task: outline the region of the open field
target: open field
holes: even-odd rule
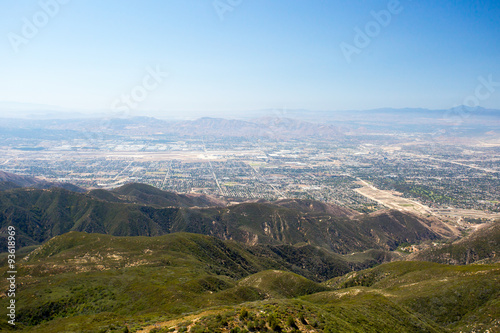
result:
[[[411,213],[424,215],[433,214],[430,208],[415,201],[398,196],[394,191],[381,190],[376,188],[372,185],[365,181],[360,179],[356,183],[364,186],[355,190],[355,191],[366,197],[379,203],[389,208],[402,211],[406,211]]]
[[[477,219],[486,219],[491,220],[500,219],[500,213],[494,213],[471,209],[447,208],[437,209],[433,209],[415,201],[399,196],[400,194],[393,191],[383,190],[378,189],[364,180],[359,180],[355,182],[363,187],[355,189],[355,191],[389,208],[418,214],[427,215],[431,214],[443,220],[451,220],[459,221],[464,218]]]

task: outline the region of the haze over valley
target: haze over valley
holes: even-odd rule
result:
[[[500,110],[471,109],[467,124],[450,122],[449,115],[457,110],[387,110],[317,113],[318,121],[311,120],[313,112],[293,111],[285,117],[275,115],[236,119],[210,118],[171,121],[145,117],[49,119],[4,119],[1,126],[2,150],[0,178],[0,219],[3,231],[15,227],[21,274],[18,320],[27,331],[65,330],[73,324],[93,332],[92,316],[101,316],[100,331],[127,330],[147,332],[160,328],[172,331],[226,332],[242,329],[257,331],[302,330],[329,332],[336,327],[353,332],[361,310],[368,324],[390,330],[433,332],[459,329],[497,329],[498,321],[487,316],[496,316],[499,236],[499,158],[500,140],[496,120]],[[415,289],[430,295],[418,298],[386,288],[408,281],[405,274],[428,277],[411,277]],[[137,292],[144,299],[160,305],[159,310],[139,305],[128,296]],[[365,301],[367,297],[377,304],[387,304],[391,316],[380,322],[380,311]],[[440,317],[424,304],[432,301],[446,308]],[[349,296],[355,307],[342,316],[344,294]],[[451,302],[449,292],[461,294],[464,287],[476,291]],[[7,232],[2,237],[2,260],[8,262]],[[450,304],[459,304],[461,315],[452,315]],[[462,273],[458,274],[453,265],[468,265]],[[162,283],[153,295],[145,289]],[[419,319],[403,318],[407,310]],[[172,280],[162,281],[164,274],[172,274]],[[114,287],[103,287],[108,277]],[[339,299],[331,309],[329,298]],[[482,278],[472,278],[479,268]],[[291,320],[293,312],[303,320]]]
[[[251,332],[308,333],[500,333],[500,20],[500,1],[318,0],[298,1],[270,0],[119,0],[28,0],[0,2],[0,331],[39,333],[247,333]]]

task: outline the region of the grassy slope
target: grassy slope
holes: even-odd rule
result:
[[[480,261],[494,263],[500,261],[500,220],[489,225],[485,226],[479,230],[455,242],[436,248],[431,248],[418,253],[413,257],[417,260],[424,260],[449,264],[467,264]]]
[[[29,325],[37,325],[44,321],[79,315],[84,317],[61,321],[69,322],[89,319],[97,314],[105,315],[108,311],[117,315],[138,318],[146,314],[171,316],[209,306],[232,304],[264,298],[256,288],[236,286],[237,279],[264,269],[277,267],[271,262],[255,258],[235,244],[226,244],[214,238],[199,235],[175,234],[152,238],[144,237],[113,237],[105,235],[74,233],[74,232],[53,239],[32,253],[27,261],[18,268],[19,284],[17,300],[19,320]],[[0,303],[5,304],[5,298]]]
[[[85,321],[98,314],[113,313],[109,318],[112,322],[116,315],[130,317],[140,322],[147,315],[170,317],[207,307],[236,304],[268,298],[270,291],[237,280],[257,272],[272,269],[286,269],[285,261],[253,254],[236,242],[224,242],[215,238],[201,235],[178,233],[155,237],[115,237],[107,235],[72,232],[52,239],[31,253],[18,269],[20,286],[18,290],[18,319],[29,326],[38,325],[50,327],[60,321],[62,326],[74,321]],[[288,277],[292,276],[300,281],[292,295],[297,295],[326,289],[316,283],[291,273],[284,273]],[[42,325],[49,319],[50,324]],[[6,303],[4,298],[0,303]],[[284,283],[279,279],[278,284]]]
[[[178,194],[173,192],[164,191],[146,184],[136,183],[130,183],[107,192],[103,198],[106,200],[112,199],[130,203],[135,203],[159,207],[167,207],[171,206],[180,207],[199,207],[224,206],[227,204],[225,201],[216,199],[205,195]],[[103,196],[102,190],[90,191],[91,196],[94,192],[97,196]]]
[[[177,213],[178,209],[172,208],[157,209],[130,204],[116,203],[101,201],[86,195],[59,189],[46,190],[24,189],[17,189],[0,193],[0,224],[3,228],[10,224],[17,228],[17,242],[19,246],[26,246],[38,244],[47,240],[54,236],[68,232],[72,230],[89,232],[104,233],[116,235],[144,235],[151,236],[165,234],[169,229],[169,225]],[[5,241],[0,244],[4,250]],[[1,236],[5,238],[5,234]]]
[[[314,282],[294,273],[277,270],[267,270],[249,276],[241,280],[238,284],[239,286],[252,287],[260,290],[266,293],[266,295],[275,298],[288,298],[301,296],[327,290],[329,287],[322,286]]]
[[[192,332],[235,332],[246,330],[270,331],[277,325],[285,332],[301,331],[314,332],[468,332],[498,332],[500,328],[500,265],[451,266],[422,262],[398,262],[381,265],[366,271],[351,273],[324,284],[334,290],[315,293],[293,299],[268,300],[249,302],[236,307],[213,310],[209,313],[182,317],[174,321],[157,322],[165,332],[173,329],[180,332],[185,326]],[[262,272],[245,279],[252,281],[269,272]],[[154,326],[148,326],[143,332],[150,331]]]
[[[494,307],[499,304],[500,294],[500,265],[483,265],[449,266],[426,262],[396,262],[381,265],[377,267],[363,271],[350,273],[342,277],[336,278],[325,283],[327,286],[338,289],[356,290],[360,289],[369,292],[377,292],[394,299],[401,305],[420,315],[444,327],[455,329],[465,329],[469,327],[498,327],[500,321],[493,322],[495,318],[500,318],[500,307]]]
[[[286,268],[278,261],[253,254],[236,242],[224,242],[212,237],[182,233],[153,237],[120,237],[72,232],[55,238],[33,252],[18,268],[18,319],[26,324],[25,331],[34,332],[68,331],[73,332],[120,332],[127,326],[134,330],[156,323],[168,326],[191,327],[193,333],[210,327],[209,332],[228,332],[237,327],[244,329],[259,327],[261,331],[279,326],[290,333],[293,326],[315,332],[440,332],[461,330],[467,332],[498,329],[500,285],[500,265],[448,266],[422,262],[399,262],[381,265],[368,270],[352,273],[328,281],[321,285],[290,272],[278,271]],[[0,307],[5,308],[7,299],[0,299]],[[0,328],[9,329],[2,321]],[[5,281],[1,281],[1,288],[5,288]]]
[[[119,188],[119,193],[98,191],[94,195],[77,193],[59,189],[46,190],[24,189],[15,189],[8,191],[0,191],[0,231],[0,251],[5,251],[6,225],[14,225],[18,230],[18,246],[27,246],[40,244],[54,236],[71,231],[81,231],[122,236],[155,236],[179,231],[210,235],[223,239],[230,239],[249,244],[291,245],[308,244],[342,254],[374,249],[393,250],[401,243],[413,243],[440,237],[424,225],[424,221],[414,216],[395,212],[383,212],[377,215],[358,215],[352,218],[346,217],[347,212],[338,212],[334,206],[323,207],[317,211],[311,210],[310,206],[321,206],[320,203],[304,202],[296,208],[285,207],[279,204],[265,203],[246,203],[229,207],[193,208],[161,207],[157,205],[159,201],[166,200],[170,203],[202,200],[165,192],[146,185],[133,184]],[[140,198],[140,204],[130,203],[131,198]],[[122,196],[128,198],[125,202],[120,201]],[[152,205],[143,205],[148,201]]]

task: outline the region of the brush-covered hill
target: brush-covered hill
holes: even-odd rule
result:
[[[217,206],[222,207],[227,205],[226,201],[202,194],[197,195],[193,194],[179,194],[172,192],[164,191],[146,184],[134,183],[130,183],[109,191],[103,190],[92,190],[88,193],[93,197],[107,201],[113,202],[132,203],[160,207],[208,207]]]
[[[489,224],[483,225],[480,229],[470,234],[463,238],[447,244],[423,250],[411,256],[412,260],[423,260],[441,263],[450,264],[463,265],[477,262],[488,263],[496,263],[500,262],[500,220]]]
[[[112,191],[77,193],[58,188],[45,190],[20,188],[0,192],[0,239],[6,239],[6,226],[13,225],[18,231],[18,243],[20,247],[40,244],[53,237],[71,231],[80,231],[121,236],[156,236],[176,232],[186,232],[209,235],[225,240],[234,240],[249,245],[267,244],[272,245],[303,245],[307,244],[341,254],[364,251],[371,249],[394,250],[402,243],[416,243],[427,240],[439,239],[443,236],[434,231],[429,221],[422,217],[395,211],[385,211],[369,215],[355,213],[343,208],[311,201],[280,202],[274,203],[268,202],[244,203],[225,207],[215,206],[199,208],[193,206],[218,204],[207,197],[192,197],[158,190],[147,185],[131,184]],[[6,251],[5,243],[1,242],[0,249]],[[180,207],[174,205],[184,205],[190,207]]]
[[[173,320],[159,321],[145,327],[138,332],[154,332],[155,327],[160,327],[165,332],[325,332],[406,332],[410,333],[419,332],[439,333],[448,332],[498,332],[500,327],[500,265],[488,265],[448,266],[439,264],[416,262],[385,263],[373,269],[349,274],[324,284],[333,290],[318,292],[291,299],[273,299],[248,302],[235,307],[221,307],[179,317]],[[261,272],[246,278],[250,280],[267,272]]]
[[[0,191],[3,191],[18,188],[23,187],[15,183],[11,181],[0,181]]]
[[[238,285],[255,288],[265,292],[268,297],[279,298],[289,298],[296,297],[328,290],[328,288],[312,281],[302,276],[289,272],[277,270],[267,270],[249,276],[239,281]]]
[[[296,296],[329,289],[328,288],[289,271],[294,269],[286,257],[279,257],[263,247],[256,253],[242,244],[230,241],[224,241],[208,236],[184,233],[177,233],[155,237],[118,237],[106,235],[72,232],[53,238],[32,252],[17,264],[18,289],[16,294],[18,327],[25,327],[27,331],[34,332],[40,327],[44,330],[63,331],[69,327],[55,329],[59,324],[66,325],[84,322],[100,316],[113,321],[117,318],[131,318],[141,323],[148,316],[174,317],[183,313],[220,305],[234,305],[249,301]],[[262,272],[260,277],[267,279],[264,285],[257,284],[258,272]],[[0,271],[3,275],[7,269],[4,257]],[[0,298],[0,305],[8,301],[4,293]],[[1,281],[0,286],[5,292],[7,282]]]
[[[223,274],[238,277],[254,273],[264,268],[283,269],[306,277],[317,282],[322,282],[336,276],[342,275],[355,269],[360,269],[380,262],[375,255],[367,256],[364,261],[355,260],[307,245],[301,246],[279,245],[262,245],[250,246],[232,241],[224,241],[208,236],[181,232],[152,237],[139,236],[129,237],[119,237],[101,234],[93,234],[78,232],[70,232],[51,239],[38,247],[29,247],[25,251],[18,252],[20,256],[29,255],[30,262],[41,260],[48,262],[55,261],[49,265],[60,272],[72,272],[115,269],[136,266],[137,264],[160,265],[168,261],[162,257],[162,250],[171,249],[180,256],[185,252],[190,254],[197,245],[203,249],[194,253],[211,256],[220,251],[230,255],[231,260],[222,260],[222,266],[214,269],[218,274],[223,270],[228,270]],[[253,257],[254,266],[246,264],[239,260],[237,266],[232,267],[229,263],[244,252],[248,258]],[[78,257],[78,253],[86,251],[81,260],[65,259],[61,260],[61,256],[69,258]],[[0,264],[6,264],[7,256],[4,252],[0,257]],[[247,271],[237,270],[248,266],[253,268]],[[110,254],[109,258],[103,257],[102,253]]]
[[[137,205],[104,201],[93,198],[89,195],[73,192],[58,188],[46,190],[21,188],[0,192],[0,237],[2,241],[0,249],[5,252],[6,227],[10,225],[16,227],[17,237],[17,245],[20,247],[40,244],[53,237],[71,231],[80,231],[102,233],[122,236],[139,235],[153,236],[168,233],[168,225],[179,209],[156,209]]]
[[[253,331],[266,332],[480,332],[497,332],[500,324],[500,265],[483,265],[451,266],[421,262],[399,262],[380,265],[371,269],[346,274],[320,284],[290,271],[278,260],[255,253],[245,245],[202,235],[178,233],[155,237],[116,237],[108,235],[71,232],[52,239],[17,263],[16,320],[16,332],[159,332],[232,332]],[[0,328],[3,332],[15,329],[2,320]],[[0,307],[5,308],[9,299],[4,296],[0,298]],[[1,290],[7,290],[7,280],[0,283]],[[0,274],[5,275],[7,268],[2,264]]]
[[[86,191],[86,190],[74,185],[69,183],[59,182],[54,182],[48,181],[34,177],[18,175],[0,170],[0,191],[23,187],[31,187],[41,189],[46,189],[59,187],[68,190],[82,193]]]
[[[279,206],[298,210],[305,213],[315,213],[328,214],[333,216],[342,217],[351,217],[356,216],[361,214],[355,211],[348,208],[326,203],[308,199],[283,199],[273,202],[273,203]]]
[[[305,243],[324,248],[334,252],[344,254],[371,249],[395,250],[402,243],[417,243],[425,240],[440,239],[442,236],[432,230],[429,224],[424,218],[409,214],[395,211],[384,211],[374,215],[359,215],[348,218],[343,213],[339,216],[320,211],[316,212],[308,209],[302,211],[297,208],[290,208],[270,203],[243,203],[238,205],[222,208],[195,209],[181,210],[179,218],[175,222],[174,230],[213,235],[222,239],[231,239],[248,244],[298,244]]]
[[[348,299],[361,294],[378,294],[393,300],[396,304],[405,308],[426,321],[436,323],[443,328],[443,332],[497,332],[500,328],[500,264],[452,266],[426,262],[403,262],[386,263],[364,271],[350,273],[344,276],[327,281],[325,285],[338,290],[334,292],[340,297]]]

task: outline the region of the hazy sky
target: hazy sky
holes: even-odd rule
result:
[[[311,0],[173,0],[142,1],[64,0],[18,1],[0,0],[0,101],[51,105],[70,110],[117,110],[137,113],[148,109],[165,115],[220,110],[292,109],[335,110],[401,107],[449,108],[472,100],[484,107],[500,108],[500,53],[500,1],[443,1],[429,0],[409,1],[347,0],[343,1]]]

